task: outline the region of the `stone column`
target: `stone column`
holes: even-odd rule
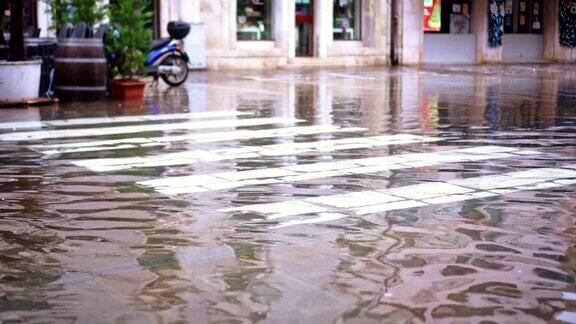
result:
[[[371,1],[374,5],[374,12],[370,15],[369,20],[370,25],[374,26],[371,31],[372,35],[367,35],[363,33],[363,41],[365,46],[372,46],[381,49],[388,54],[390,49],[391,21],[391,7],[389,2],[384,0],[373,0]]]
[[[289,4],[294,1],[288,0],[278,0],[273,2],[273,13],[274,35],[276,47],[282,50],[288,58],[290,55],[289,51],[290,49],[290,40],[292,36],[294,27],[294,13],[290,14],[290,9],[293,7]]]
[[[44,1],[39,0],[37,3],[37,27],[41,29],[41,37],[55,36],[55,32],[49,29],[52,23],[50,12],[50,6]]]
[[[288,45],[287,49],[288,53],[288,59],[292,59],[296,57],[296,46],[295,23],[295,11],[296,9],[294,0],[283,0],[288,3],[285,4],[287,10],[286,17],[287,21],[285,25],[287,29],[284,31],[288,37],[287,42],[288,40]]]
[[[399,36],[395,39],[400,43],[396,45],[399,50],[399,63],[403,65],[418,65],[422,63],[423,59],[423,40],[424,36],[423,29],[423,18],[424,9],[422,0],[393,0],[398,2],[398,30]]]
[[[170,20],[170,16],[171,12],[170,7],[170,3],[167,1],[160,1],[160,9],[159,7],[160,15],[160,37],[165,38],[163,37],[168,37],[168,33],[165,27]]]
[[[199,0],[178,0],[180,8],[180,19],[190,23],[201,23],[200,12],[200,5]]]
[[[477,63],[498,63],[502,61],[502,46],[497,48],[493,48],[489,46],[488,41],[489,8],[489,0],[474,0],[472,3],[472,32],[477,36]],[[503,46],[507,46],[504,43]]]
[[[328,50],[330,39],[331,41],[333,11],[332,0],[316,0],[314,3],[314,55],[322,58],[327,57]]]

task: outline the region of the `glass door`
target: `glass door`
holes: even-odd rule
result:
[[[295,0],[296,4],[295,15],[295,25],[296,47],[296,56],[313,56],[313,28],[314,16],[313,0]]]

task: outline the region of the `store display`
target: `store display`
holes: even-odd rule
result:
[[[428,33],[470,34],[470,6],[471,0],[423,0],[424,16],[423,21],[424,31]]]
[[[559,23],[560,35],[559,34],[560,42],[561,47],[568,47],[572,48],[576,47],[576,0],[560,0],[560,14],[559,12],[560,19]]]
[[[505,15],[504,0],[490,0],[489,24],[488,37],[488,42],[490,47],[502,47],[502,37],[504,33],[504,17]]]
[[[333,5],[333,40],[361,40],[361,17],[362,13],[361,8],[361,0],[334,0]]]
[[[237,40],[271,40],[273,35],[272,30],[272,0],[237,0]]]
[[[441,0],[424,0],[424,32],[439,32],[442,26],[441,15],[441,11],[442,5]]]
[[[466,15],[460,14],[452,14],[450,18],[450,33],[453,34],[466,34],[470,33],[470,17]]]

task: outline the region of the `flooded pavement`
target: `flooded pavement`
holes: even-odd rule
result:
[[[199,73],[178,90],[150,90],[144,102],[61,105],[55,108],[0,110],[0,321],[19,323],[192,323],[215,322],[242,323],[421,322],[494,323],[576,322],[576,250],[575,246],[576,182],[576,67],[566,65],[443,67],[421,69],[372,69],[214,73]]]

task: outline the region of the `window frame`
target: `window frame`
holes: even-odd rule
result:
[[[349,1],[354,1],[354,7],[358,6],[359,16],[359,34],[358,38],[342,39],[338,39],[334,37],[334,30],[335,26],[334,25],[335,19],[334,14],[334,10],[336,6],[336,2],[339,0],[333,0],[332,3],[332,22],[331,26],[332,30],[332,40],[338,42],[362,42],[363,40],[364,35],[363,30],[364,32],[363,19],[363,11],[362,13],[363,4],[362,6],[363,0],[351,0]]]
[[[242,42],[240,43],[249,42],[275,42],[277,37],[276,34],[276,29],[277,27],[275,23],[275,2],[277,1],[271,0],[260,0],[266,3],[264,4],[270,6],[270,10],[269,27],[270,27],[269,38],[251,39],[243,39],[238,37],[239,31],[238,27],[239,27],[238,19],[239,15],[239,1],[243,0],[236,0],[234,4],[235,5],[234,10],[234,37],[236,42]]]

